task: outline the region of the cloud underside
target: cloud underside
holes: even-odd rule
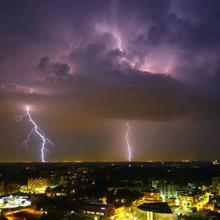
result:
[[[2,106],[30,103],[36,106],[43,106],[50,114],[54,114],[58,117],[65,113],[67,121],[69,117],[85,120],[122,119],[169,120],[180,117],[196,119],[219,117],[220,72],[219,57],[220,46],[219,1],[213,0],[211,4],[204,1],[189,1],[179,2],[170,0],[106,1],[94,0],[92,5],[85,1],[56,1],[51,5],[50,1],[29,4],[26,0],[21,4],[14,3],[13,8],[4,0],[2,15],[4,26],[0,25],[1,39],[3,43],[0,47],[1,82]],[[3,107],[1,112],[5,112]]]
[[[50,120],[50,124],[55,119],[54,123],[63,127],[68,127],[72,123],[76,125],[91,125],[88,123],[94,123],[105,120],[119,119],[128,120],[139,119],[153,121],[166,121],[180,118],[192,120],[197,120],[219,117],[219,103],[215,100],[211,100],[206,96],[193,88],[171,77],[160,74],[155,74],[139,72],[131,72],[111,72],[76,75],[63,79],[58,82],[48,83],[48,87],[56,88],[55,93],[49,95],[31,94],[6,93],[1,98],[2,105],[1,112],[8,111],[8,107],[14,110],[14,105],[19,106],[27,104],[32,105],[34,110],[35,108],[44,120]],[[20,107],[17,111],[23,111]]]

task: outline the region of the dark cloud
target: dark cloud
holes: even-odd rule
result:
[[[71,67],[66,63],[57,63],[59,62],[53,63],[49,61],[51,60],[47,57],[43,57],[40,61],[37,67],[41,72],[45,74],[46,79],[58,79],[66,77],[71,74],[72,74],[71,69]]]
[[[40,61],[38,65],[37,66],[39,69],[40,70],[44,73],[47,74],[50,70],[48,69],[50,69],[49,65],[50,67],[49,61],[50,63],[50,59],[47,57],[43,57]]]

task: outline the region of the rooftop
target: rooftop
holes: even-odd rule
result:
[[[157,202],[155,203],[143,203],[143,204],[138,206],[138,210],[139,209],[143,211],[149,211],[157,213],[172,213],[172,212],[169,206],[166,202]]]

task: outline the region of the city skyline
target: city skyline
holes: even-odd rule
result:
[[[220,158],[220,86],[220,26],[218,21],[220,17],[220,2],[216,0],[209,2],[205,0],[198,1],[194,0],[179,1],[173,0],[105,0],[79,0],[29,1],[25,0],[17,1],[0,0],[0,121],[0,162],[13,161],[166,161],[189,160],[214,160]],[[17,122],[16,117],[26,112],[33,121],[24,119]],[[45,148],[43,136],[54,143]],[[21,144],[31,135],[27,147]]]

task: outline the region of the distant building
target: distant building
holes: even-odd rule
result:
[[[65,188],[61,187],[57,187],[55,188],[47,188],[46,195],[49,197],[63,197],[67,196],[67,190]]]
[[[88,218],[92,218],[98,220],[105,219],[109,219],[114,216],[114,212],[115,210],[114,206],[109,204],[91,203],[81,203],[83,204],[79,204],[77,210],[82,217]]]
[[[0,195],[12,194],[15,193],[19,192],[20,186],[21,185],[15,182],[8,183],[4,182],[0,182]]]
[[[5,186],[4,182],[0,182],[0,195],[4,195],[5,193]]]
[[[178,196],[177,185],[173,184],[169,184],[163,183],[165,184],[161,184],[160,189],[159,188],[160,194],[162,199],[167,200],[165,199],[176,198],[174,199],[178,198]]]
[[[144,203],[141,205],[140,205],[134,210],[136,214],[137,218],[148,220],[172,220],[174,219],[174,215],[171,210],[169,206],[166,202],[158,202],[154,203]]]
[[[220,195],[220,176],[216,177],[213,177],[212,180],[212,192],[216,194],[216,195]]]
[[[196,198],[194,195],[180,195],[179,204],[181,207],[187,208],[192,207],[195,202]]]
[[[5,193],[7,194],[11,194],[19,192],[20,186],[22,186],[18,183],[14,182],[6,184],[5,185]]]
[[[158,192],[144,192],[144,198],[143,196],[144,200],[149,201],[160,201],[160,193]]]
[[[220,163],[220,161],[218,160],[214,160],[212,161],[213,165],[219,165]]]
[[[48,186],[48,182],[47,179],[41,178],[32,178],[28,179],[28,182],[27,189],[29,193],[42,194],[44,194],[45,193]]]
[[[153,180],[152,179],[151,184],[152,189],[157,190],[158,190],[159,182],[158,180]]]

